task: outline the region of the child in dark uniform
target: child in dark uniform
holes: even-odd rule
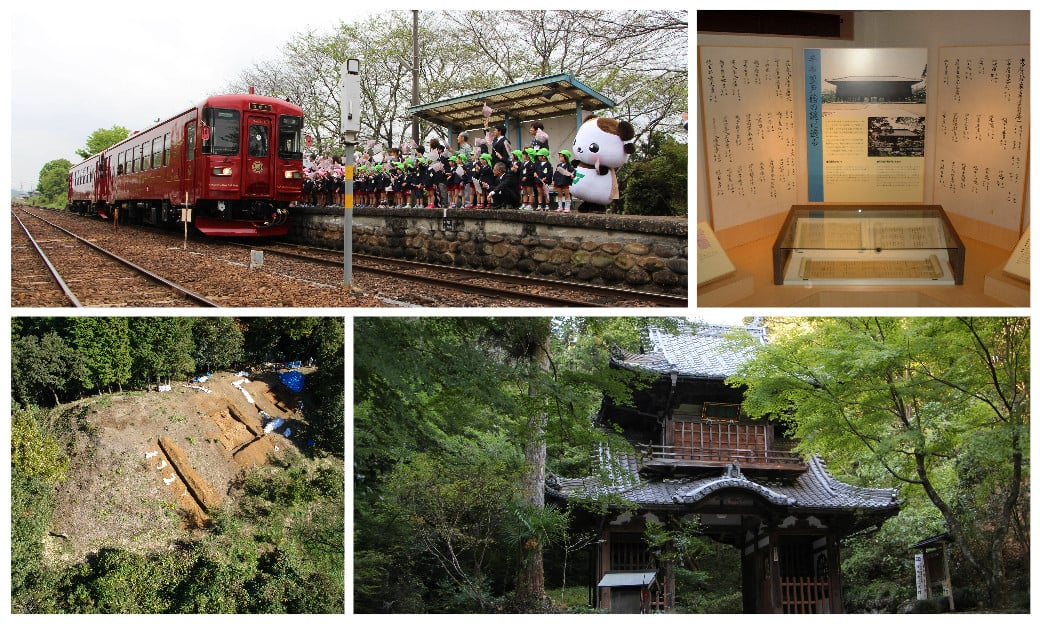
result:
[[[571,158],[571,153],[567,150],[561,150],[558,154],[559,159],[553,175],[553,184],[557,194],[557,212],[570,212],[571,208],[571,202],[570,187],[572,183],[574,174],[574,167],[570,164]]]
[[[553,169],[551,164],[548,159],[550,154],[548,149],[544,148],[539,148],[536,153],[537,157],[535,176],[538,182],[536,189],[537,194],[542,198],[541,205],[535,208],[539,210],[548,211],[550,202],[549,186],[552,181],[553,173]]]
[[[488,191],[493,188],[494,182],[494,176],[491,164],[493,159],[490,154],[484,153],[478,159],[477,169],[474,173],[479,183],[479,187],[478,208],[483,208],[490,207],[487,196]]]

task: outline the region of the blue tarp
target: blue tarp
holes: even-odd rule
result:
[[[290,371],[280,375],[280,379],[284,385],[294,392],[300,392],[304,384],[304,376],[302,373],[295,371]]]

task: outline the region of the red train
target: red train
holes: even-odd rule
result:
[[[284,100],[251,94],[213,95],[190,109],[142,131],[70,168],[68,209],[81,214],[96,214],[104,218],[159,225],[182,222],[182,208],[190,208],[190,221],[204,234],[223,236],[278,236],[288,233],[289,204],[299,200],[302,191],[303,109]]]

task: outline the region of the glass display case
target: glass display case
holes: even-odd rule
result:
[[[899,284],[907,285],[963,284],[965,248],[941,206],[935,205],[796,205],[791,208],[773,247],[774,284],[828,284],[851,285]]]

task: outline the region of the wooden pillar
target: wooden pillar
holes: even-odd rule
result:
[[[601,535],[602,540],[599,552],[599,568],[596,577],[592,581],[597,584],[598,598],[598,608],[603,609],[610,610],[610,588],[604,588],[598,587],[599,582],[609,568],[611,559],[610,546],[610,539],[611,537],[609,529],[604,529]]]
[[[760,577],[759,555],[757,547],[758,537],[755,533],[750,544],[747,540],[745,531],[745,538],[741,545],[741,573],[742,607],[744,613],[755,613],[757,610],[759,581]]]
[[[768,572],[768,581],[769,593],[767,597],[766,607],[765,611],[769,613],[782,613],[781,571],[780,562],[779,535],[775,530],[770,530],[768,533],[769,538],[768,543],[767,560],[766,564]]]
[[[842,584],[840,572],[840,554],[839,541],[833,533],[827,534],[827,547],[828,567],[830,591],[830,605],[831,613],[839,614],[843,612],[843,599]]]

